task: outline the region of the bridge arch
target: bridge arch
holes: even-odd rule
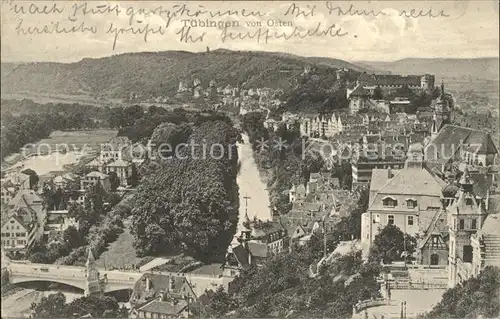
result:
[[[85,290],[84,284],[80,284],[78,283],[65,280],[42,278],[17,278],[13,277],[15,278],[10,278],[10,283],[15,285],[16,284],[35,282],[42,282],[55,283],[67,285],[81,290],[84,292]]]

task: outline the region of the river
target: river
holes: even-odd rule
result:
[[[237,182],[239,186],[240,208],[239,212],[238,235],[240,232],[241,226],[245,218],[246,206],[248,210],[248,215],[250,219],[256,218],[264,221],[267,220],[272,220],[272,216],[267,188],[266,184],[262,180],[253,156],[250,142],[247,134],[242,135],[244,143],[238,143],[238,152],[240,164],[240,169],[237,178]]]
[[[40,291],[33,289],[27,289],[23,288],[17,291],[8,293],[7,292],[7,296],[1,298],[1,306],[2,318],[18,318],[29,317],[30,313],[30,307],[33,302],[38,303],[42,298],[42,297],[57,293],[59,291]],[[69,302],[75,299],[83,296],[83,292],[82,294],[70,292],[62,292],[66,297],[66,301]]]

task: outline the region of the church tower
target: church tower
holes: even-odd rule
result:
[[[465,279],[459,274],[463,263],[472,263],[473,255],[473,250],[471,244],[471,235],[477,232],[481,227],[487,215],[480,201],[477,201],[473,192],[473,181],[470,177],[468,169],[466,167],[459,182],[460,188],[453,203],[447,209],[449,218],[448,222],[449,228],[449,273],[448,284],[451,288]]]
[[[88,256],[86,264],[85,275],[86,284],[85,289],[85,297],[93,294],[98,294],[102,293],[100,276],[99,272],[96,267],[95,260],[91,249],[89,246],[88,251]]]
[[[451,112],[447,101],[445,95],[444,87],[444,83],[442,82],[439,96],[435,101],[434,99],[432,103],[433,111],[433,121],[432,126],[431,137],[434,138],[445,124],[451,124]]]

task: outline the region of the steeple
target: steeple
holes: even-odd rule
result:
[[[444,93],[445,95],[444,90],[444,81],[442,78],[441,88],[441,92],[440,92],[442,97],[444,97]]]
[[[95,259],[92,252],[91,248],[89,246],[88,251],[88,256],[86,264],[87,269],[88,268],[95,265]]]
[[[91,248],[89,246],[88,251],[88,257],[86,263],[85,276],[86,280],[85,293],[86,296],[96,293],[101,293],[102,291],[100,276],[99,272],[96,267],[95,263],[95,259],[92,252]]]

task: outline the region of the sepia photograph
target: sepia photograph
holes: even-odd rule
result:
[[[371,1],[195,1],[1,0],[1,318],[333,318],[373,319],[500,318],[500,139],[499,2],[495,0]]]

